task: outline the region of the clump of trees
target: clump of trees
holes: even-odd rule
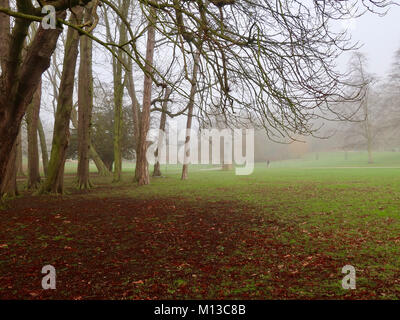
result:
[[[336,59],[345,50],[354,47],[344,32],[336,32],[330,27],[332,21],[351,17],[354,7],[364,10],[381,11],[390,5],[391,1],[315,1],[306,4],[295,0],[285,0],[274,2],[248,0],[236,1],[121,0],[115,1],[83,0],[34,1],[30,0],[0,0],[0,196],[15,194],[21,120],[26,117],[29,134],[29,187],[43,192],[63,193],[64,167],[71,139],[71,124],[75,128],[78,160],[77,185],[79,189],[90,189],[89,158],[93,159],[100,174],[108,175],[111,168],[111,157],[105,155],[98,140],[113,138],[113,181],[120,181],[121,177],[123,150],[129,143],[123,142],[126,136],[136,156],[135,180],[140,185],[149,184],[150,177],[146,154],[148,149],[147,134],[151,126],[165,127],[169,117],[187,115],[187,129],[191,129],[193,118],[204,126],[219,118],[227,126],[246,127],[250,122],[254,127],[264,128],[271,139],[287,136],[309,135],[315,131],[311,123],[320,114],[328,113],[340,118],[340,108],[336,108],[338,103],[346,101],[360,101],[364,95],[365,81],[351,82],[334,68]],[[106,114],[112,115],[112,130],[108,130],[109,121],[102,127],[95,127],[105,121],[96,111],[94,81],[103,82],[93,66],[99,62],[112,65],[108,78],[112,80],[113,93]],[[46,103],[40,84],[44,80],[49,80],[55,113],[51,151],[48,161],[45,141],[39,114],[41,106]],[[53,5],[57,17],[55,28],[46,28],[40,23],[45,15],[41,12],[44,5]],[[43,182],[38,174],[38,131],[46,175]],[[188,178],[188,167],[184,166],[181,179]],[[186,143],[191,140],[187,130]],[[161,174],[156,166],[155,175]],[[101,136],[108,131],[110,136]]]

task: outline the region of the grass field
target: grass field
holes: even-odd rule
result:
[[[400,178],[400,153],[375,153],[375,164],[366,164],[366,153],[349,153],[346,161],[343,153],[320,153],[318,161],[312,153],[302,159],[274,162],[267,169],[266,164],[257,164],[254,173],[249,176],[235,176],[234,171],[204,170],[208,167],[191,167],[188,181],[180,181],[180,169],[177,165],[163,168],[164,178],[153,178],[149,186],[137,187],[132,181],[132,168],[127,170],[121,183],[111,185],[111,178],[91,177],[96,187],[85,194],[74,190],[74,176],[67,176],[67,194],[62,196],[34,196],[26,192],[8,203],[8,208],[1,213],[5,222],[0,227],[0,298],[129,299],[221,299],[225,298],[290,299],[338,298],[343,299],[400,299]],[[55,265],[57,272],[57,290],[42,291],[40,287],[41,267],[46,264]],[[344,290],[341,285],[342,267],[349,264],[356,268],[356,290]],[[72,173],[75,165],[69,162],[67,172]]]

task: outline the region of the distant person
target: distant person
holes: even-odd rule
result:
[[[270,164],[270,160],[267,160],[267,166],[268,168]]]

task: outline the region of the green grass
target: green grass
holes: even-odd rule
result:
[[[234,172],[214,171],[203,171],[192,167],[188,181],[181,181],[179,168],[170,168],[165,178],[152,179],[151,185],[138,188],[125,176],[124,188],[112,190],[113,196],[146,199],[176,197],[187,200],[212,202],[225,201],[236,201],[253,207],[253,214],[269,219],[272,217],[281,223],[293,227],[293,232],[285,232],[277,235],[276,240],[284,244],[300,246],[306,254],[313,255],[321,253],[342,265],[351,264],[358,270],[358,294],[369,297],[400,298],[400,289],[397,284],[400,280],[400,257],[398,253],[400,238],[400,169],[390,168],[369,168],[362,153],[349,155],[348,161],[340,160],[338,153],[320,154],[320,160],[312,160],[312,154],[300,161],[282,162],[269,168],[264,164],[257,164],[254,174],[247,176],[236,176]],[[306,276],[296,289],[300,296],[307,297],[330,295],[338,296],[349,294],[339,286],[339,281],[335,282],[328,278],[316,285],[312,292],[304,289],[309,287],[309,280]],[[375,157],[376,161],[374,167],[399,166],[399,153],[381,153]],[[365,166],[365,168],[323,168],[323,166],[336,167],[341,166]],[[105,194],[99,193],[94,196],[110,196],[109,189]],[[258,226],[256,230],[261,231],[264,226]],[[291,163],[286,168],[282,165]],[[342,276],[335,275],[339,280]]]
[[[266,252],[263,246],[246,247],[240,243],[231,255],[246,259],[250,257],[257,261],[263,261],[262,266],[268,266],[268,272],[255,263],[221,269],[213,282],[207,298],[225,297],[237,297],[243,295],[269,298],[276,295],[277,290],[288,290],[288,294],[300,298],[330,297],[357,298],[400,298],[400,257],[398,253],[400,242],[400,169],[391,167],[400,167],[400,153],[376,153],[373,166],[366,163],[366,153],[348,153],[348,160],[341,159],[344,153],[319,153],[319,160],[315,160],[315,154],[310,154],[299,160],[275,162],[268,168],[263,164],[257,164],[254,173],[249,176],[236,176],[234,171],[202,170],[210,166],[190,166],[188,180],[180,181],[180,166],[162,166],[164,178],[153,178],[150,185],[139,187],[133,182],[133,167],[126,167],[121,184],[111,184],[111,178],[94,177],[93,182],[99,187],[82,196],[88,199],[96,198],[144,200],[176,199],[196,208],[196,203],[211,204],[225,202],[230,203],[231,215],[250,214],[264,223],[248,226],[243,230],[236,226],[238,232],[253,233],[258,236],[272,236],[275,245],[283,248],[281,252]],[[342,289],[340,283],[342,276],[340,268],[347,264],[353,265],[357,271],[357,290],[347,291]],[[187,280],[178,278],[171,280],[168,298],[176,298],[180,287],[185,287]],[[256,280],[248,278],[240,283],[233,282],[229,275],[234,273],[243,274],[243,278],[255,273],[259,276]],[[162,221],[151,221],[151,223],[177,223],[182,218],[171,213]],[[214,261],[216,252],[209,252],[204,262]],[[279,281],[279,273],[282,279],[295,279],[287,286]],[[73,177],[68,177],[65,181],[72,187]],[[66,194],[66,198],[74,198],[75,194]],[[74,167],[70,163],[68,170],[73,171]],[[218,247],[218,251],[225,251],[224,247]],[[260,283],[264,286],[261,290]]]
[[[348,151],[347,153],[343,152],[329,152],[309,153],[300,158],[274,162],[271,163],[271,167],[400,167],[400,152],[373,152],[373,163],[368,163],[368,155],[366,151]]]

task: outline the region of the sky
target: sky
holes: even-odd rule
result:
[[[370,72],[374,73],[379,77],[384,77],[391,65],[394,53],[400,46],[400,6],[393,6],[385,16],[381,17],[375,14],[367,13],[362,17],[346,22],[341,22],[341,26],[345,28],[348,27],[354,41],[358,41],[362,46],[359,50],[366,54],[368,59],[368,64]],[[348,60],[348,55],[342,57],[340,60],[340,68],[346,67]]]

